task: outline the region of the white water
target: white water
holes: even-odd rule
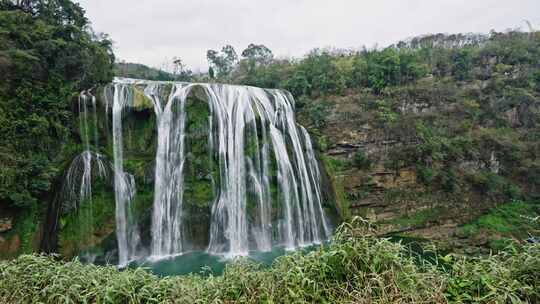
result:
[[[88,92],[84,92],[80,94],[78,101],[79,115],[79,130],[84,151],[73,159],[66,173],[61,192],[65,210],[75,209],[79,208],[81,203],[88,203],[90,206],[92,202],[92,178],[97,172],[97,177],[105,179],[108,174],[108,165],[103,156],[97,152],[98,142],[97,130],[96,99],[93,95]],[[91,112],[89,114],[89,107]]]
[[[84,92],[80,94],[78,102],[79,112],[79,130],[84,151],[75,157],[74,157],[65,175],[59,199],[61,200],[63,212],[77,211],[80,220],[78,228],[86,233],[84,237],[78,245],[84,248],[90,244],[94,233],[93,218],[94,214],[92,192],[92,180],[98,178],[107,182],[110,170],[110,165],[106,160],[102,154],[98,153],[98,145],[96,105],[96,98],[89,92]],[[93,258],[85,254],[84,259],[89,260]]]
[[[132,99],[131,91],[128,86],[121,84],[114,84],[114,94],[112,108],[113,132],[114,175],[114,184],[116,208],[116,232],[118,245],[119,265],[124,266],[136,258],[140,240],[136,223],[133,218],[131,204],[136,193],[134,177],[123,170],[123,143],[122,114],[125,108],[129,106],[129,103]]]
[[[161,90],[160,85],[150,84],[145,89],[145,94],[152,99],[157,120],[158,142],[156,156],[155,181],[152,226],[152,234],[151,255],[156,258],[173,255],[182,252],[182,225],[183,190],[183,170],[185,158],[184,151],[185,125],[186,121],[185,108],[185,100],[190,88],[179,84],[172,87],[170,96],[162,109]]]
[[[189,115],[186,111],[186,102],[194,88],[203,90],[209,110],[208,144],[210,155],[209,160],[215,159],[219,176],[218,180],[212,179],[214,198],[211,208],[208,253],[228,256],[247,255],[251,250],[270,251],[273,246],[281,245],[288,249],[320,243],[328,237],[331,232],[322,207],[321,180],[317,162],[309,136],[306,130],[296,124],[294,113],[294,101],[291,95],[279,90],[265,90],[252,87],[211,84],[174,83],[165,97],[165,88],[169,83],[123,79],[116,79],[112,87],[113,91],[112,114],[117,237],[120,265],[125,265],[137,257],[140,244],[137,227],[131,212],[131,204],[135,196],[135,184],[132,176],[123,170],[122,112],[133,104],[133,86],[138,86],[153,103],[157,122],[157,149],[155,159],[154,198],[153,202],[150,257],[156,259],[181,254],[189,241],[184,234],[184,164],[189,148],[185,146],[186,126]],[[250,204],[254,205],[255,210],[247,211]],[[277,188],[277,193],[272,194],[272,185]]]

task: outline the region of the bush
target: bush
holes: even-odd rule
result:
[[[356,168],[366,170],[370,168],[372,164],[372,162],[361,148],[355,152],[353,160],[353,164],[354,164]]]
[[[436,172],[430,167],[418,165],[416,170],[417,174],[418,180],[425,185],[431,185],[436,175]]]
[[[483,194],[487,195],[493,198],[500,197],[510,199],[516,199],[520,198],[521,194],[521,189],[506,178],[495,173],[488,171],[481,171],[474,174],[469,175],[469,180],[474,187]]]
[[[455,303],[471,302],[478,303],[533,302],[540,299],[540,245],[530,245],[510,250],[494,256],[473,258],[449,255],[429,262],[409,251],[404,245],[375,237],[369,226],[359,224],[360,220],[356,218],[352,224],[345,224],[338,228],[332,243],[308,254],[299,252],[277,259],[269,269],[245,260],[239,260],[227,266],[222,276],[191,275],[174,277],[158,278],[141,269],[118,271],[113,267],[107,266],[84,265],[77,261],[61,263],[51,256],[22,256],[13,261],[0,263],[0,302],[15,303],[258,303],[438,303],[450,302]]]
[[[312,125],[318,129],[322,129],[326,127],[327,122],[329,113],[329,109],[330,107],[328,102],[324,101],[314,104],[312,104],[306,111]]]

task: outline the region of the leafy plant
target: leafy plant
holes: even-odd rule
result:
[[[479,303],[534,302],[540,300],[540,246],[534,245],[512,248],[499,254],[485,257],[441,256],[431,260],[425,260],[408,250],[405,245],[374,237],[373,226],[356,217],[350,224],[345,224],[338,228],[331,243],[309,253],[298,252],[278,258],[271,267],[267,268],[244,259],[235,261],[228,265],[221,276],[195,274],[184,276],[159,278],[139,268],[120,271],[110,266],[84,265],[77,261],[67,262],[56,261],[54,257],[25,255],[8,262],[0,262],[0,301],[11,303],[31,303],[35,302],[56,303],[201,303],[349,303],[360,302],[383,303]]]

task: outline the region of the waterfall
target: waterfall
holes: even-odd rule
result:
[[[186,197],[188,172],[185,166],[188,158],[206,162],[210,171],[212,200],[208,202],[209,214],[207,252],[227,256],[248,255],[251,250],[270,251],[273,246],[282,246],[290,250],[298,247],[322,243],[331,233],[324,211],[319,168],[308,132],[296,123],[294,115],[294,100],[288,92],[244,86],[159,82],[117,78],[108,89],[113,90],[106,101],[106,112],[112,107],[112,122],[116,216],[116,229],[120,265],[125,265],[140,255],[141,242],[138,233],[137,220],[132,213],[136,181],[133,175],[124,171],[123,113],[133,105],[135,91],[144,95],[151,103],[156,120],[157,139],[155,157],[153,196],[151,215],[151,234],[149,253],[151,260],[184,253],[191,239],[188,234]],[[192,131],[186,126],[192,122],[188,105],[202,102],[209,112],[199,120],[204,120],[207,155],[193,155],[191,146],[185,141]]]
[[[145,94],[152,99],[157,120],[157,126],[158,140],[156,156],[155,181],[152,227],[152,237],[151,252],[152,256],[157,258],[182,252],[182,218],[183,185],[184,145],[186,116],[185,115],[185,99],[191,87],[178,84],[173,86],[169,97],[163,109],[162,106],[160,85],[151,84],[145,90]]]
[[[321,215],[325,215],[322,209],[322,196],[320,186],[316,186],[321,184],[321,177],[317,160],[314,151],[310,136],[306,129],[302,126],[300,126],[303,136],[306,150],[306,154],[308,158],[309,166],[310,179],[314,186],[315,202],[314,204],[317,209],[317,212],[312,212],[311,217],[312,223],[322,223],[323,231],[323,238],[328,238],[331,234],[331,230],[328,223],[326,218]],[[320,237],[318,241],[322,240]]]
[[[83,235],[79,245],[87,246],[91,243],[94,232],[93,221],[93,213],[92,182],[96,177],[106,181],[109,175],[110,167],[104,156],[98,152],[99,140],[98,142],[96,99],[90,92],[82,92],[79,96],[78,100],[79,118],[79,129],[83,150],[82,152],[73,158],[69,167],[66,171],[59,198],[62,203],[62,209],[66,212],[77,210],[80,221],[79,228]]]
[[[131,204],[136,193],[134,177],[130,174],[123,171],[123,141],[122,118],[122,113],[132,99],[130,87],[122,84],[114,84],[114,94],[112,108],[113,132],[114,175],[114,185],[116,208],[116,232],[118,245],[119,265],[125,266],[136,257],[137,249],[139,246],[139,237],[137,225],[133,218]]]
[[[62,188],[62,193],[64,205],[64,209],[68,210],[73,208],[78,209],[83,202],[88,202],[91,206],[92,192],[92,169],[95,168],[99,177],[104,178],[107,176],[107,164],[103,156],[97,152],[98,148],[97,121],[96,98],[89,92],[82,92],[79,96],[78,100],[79,118],[79,130],[83,148],[83,152],[76,156],[72,161],[67,171]],[[89,107],[91,112],[89,114]]]

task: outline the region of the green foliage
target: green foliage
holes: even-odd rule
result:
[[[436,175],[436,173],[434,169],[429,167],[423,166],[418,166],[416,169],[417,177],[419,181],[425,185],[429,185],[433,182]]]
[[[493,197],[500,197],[515,198],[515,199],[519,198],[521,193],[520,189],[507,179],[499,175],[489,171],[482,171],[468,176],[470,183],[478,190],[483,194]]]
[[[328,118],[330,106],[329,102],[323,101],[321,102],[313,105],[307,109],[307,115],[310,120],[312,125],[318,129],[323,129],[326,125]]]
[[[346,75],[341,74],[333,60],[333,57],[328,51],[314,50],[302,61],[302,63],[299,67],[299,71],[304,75],[309,85],[307,92],[313,95],[334,94],[341,94],[345,88],[345,79]]]
[[[428,221],[432,220],[445,211],[440,208],[429,208],[417,212],[413,214],[403,216],[399,218],[389,221],[393,224],[398,225],[402,227],[408,227],[421,228],[425,226]]]
[[[35,249],[36,232],[37,234],[39,227],[40,214],[37,206],[32,206],[31,208],[27,208],[23,210],[21,215],[19,215],[20,220],[16,222],[13,230],[18,232],[21,240],[21,245],[18,254],[31,254]]]
[[[447,169],[440,172],[439,175],[440,180],[441,188],[447,192],[453,192],[457,190],[458,186],[458,177],[456,172],[452,169],[451,168],[447,168]]]
[[[350,202],[344,188],[344,184],[343,177],[341,173],[351,167],[350,161],[321,155],[321,159],[326,169],[330,179],[331,188],[335,194],[335,202],[332,202],[335,207],[336,207],[341,218],[345,220],[349,219],[351,216],[349,206],[350,208]]]
[[[84,265],[77,261],[69,262],[57,262],[53,257],[24,255],[10,262],[0,262],[0,300],[4,302],[30,303],[34,302],[57,303],[295,303],[350,303],[359,302],[382,303],[475,303],[536,302],[539,298],[540,248],[536,244],[512,249],[493,256],[472,258],[450,255],[429,260],[425,260],[408,250],[405,245],[370,236],[372,232],[369,228],[356,222],[340,227],[331,243],[309,253],[300,252],[278,258],[271,267],[265,268],[247,260],[238,260],[228,265],[221,276],[210,276],[193,275],[174,277],[158,278],[139,268],[120,271],[113,267],[106,266]]]
[[[448,274],[444,296],[451,303],[533,303],[540,300],[538,281],[540,277],[538,272],[540,248],[536,245],[510,249],[497,255],[486,258],[477,257],[473,258],[446,256],[444,260],[448,262]]]
[[[186,145],[187,159],[184,170],[185,177],[184,180],[185,188],[184,199],[186,203],[200,208],[209,208],[214,197],[213,181],[218,182],[219,178],[219,168],[215,159],[208,147],[208,133],[210,112],[207,103],[203,100],[196,98],[189,98],[186,107],[187,119],[186,134]]]
[[[472,76],[471,74],[473,65],[473,58],[472,53],[473,49],[469,48],[463,48],[452,52],[451,57],[453,64],[452,74],[457,80],[461,81],[470,80]]]
[[[60,253],[67,257],[71,257],[95,245],[99,242],[100,238],[114,230],[114,222],[115,206],[113,193],[102,184],[95,183],[93,191],[94,193],[92,199],[81,203],[80,207],[76,210],[70,213],[65,214],[60,217],[59,224],[60,225],[59,242]],[[136,204],[140,204],[140,200],[145,196],[142,192],[137,198]],[[103,231],[108,229],[111,231]]]
[[[359,148],[355,153],[353,159],[353,165],[359,169],[368,169],[372,166],[372,162],[365,153],[363,149]]]
[[[250,61],[254,64],[266,64],[270,62],[273,58],[273,56],[272,51],[265,46],[263,45],[249,44],[247,48],[243,51],[241,55],[245,58]]]
[[[495,238],[499,238],[500,236],[522,238],[528,237],[529,233],[533,234],[539,231],[540,227],[540,222],[534,220],[540,213],[540,207],[536,204],[519,201],[512,201],[491,210],[486,214],[480,217],[471,223],[465,225],[460,229],[460,233],[466,236],[473,236],[483,232],[487,232]]]
[[[81,7],[70,1],[19,1],[20,7],[11,2],[3,1],[0,7],[0,70],[4,78],[0,85],[0,171],[0,203],[20,207],[30,207],[45,199],[52,188],[53,179],[60,174],[59,165],[63,160],[63,147],[71,142],[70,133],[73,120],[71,108],[71,100],[81,90],[112,80],[112,65],[114,58],[111,49],[111,41],[105,36],[97,36],[88,31],[88,22]]]
[[[332,171],[333,173],[337,174],[351,168],[351,161],[338,158],[337,158],[325,156],[322,156],[326,168]]]
[[[392,110],[391,106],[387,101],[383,100],[376,100],[370,104],[370,105],[374,111],[375,109],[375,114],[379,123],[384,125],[385,124],[392,123],[398,120],[399,114]]]
[[[224,78],[229,76],[238,60],[238,57],[234,49],[231,45],[227,45],[222,48],[221,53],[214,50],[208,50],[206,56],[210,66],[213,70],[217,72],[217,78]]]

